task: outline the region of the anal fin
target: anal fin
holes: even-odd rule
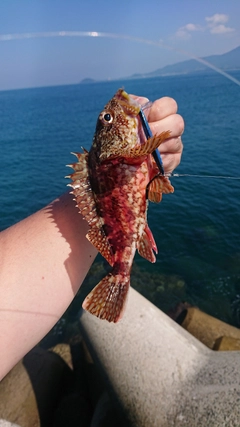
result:
[[[142,257],[153,263],[157,260],[153,252],[153,249],[157,254],[157,247],[153,236],[152,233],[147,224],[146,224],[145,228],[142,234],[140,241],[139,241],[137,246],[138,252]]]

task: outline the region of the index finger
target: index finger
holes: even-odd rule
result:
[[[145,97],[135,96],[137,95],[130,94],[129,96],[133,98],[136,101],[142,106],[148,102],[149,102],[149,99]]]
[[[176,114],[178,107],[176,102],[173,98],[167,97],[163,97],[153,102],[148,115],[148,121],[153,122],[161,120],[173,114]]]

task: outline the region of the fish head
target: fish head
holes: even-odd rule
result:
[[[123,89],[119,89],[112,99],[107,103],[104,109],[100,114],[96,125],[96,129],[93,141],[92,148],[96,155],[100,163],[108,159],[113,159],[119,157],[124,157],[127,151],[135,146],[135,145],[140,143],[142,129],[139,120],[139,114],[141,106],[129,95],[123,90]]]

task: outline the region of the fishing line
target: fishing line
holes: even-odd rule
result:
[[[167,177],[185,177],[204,178],[223,179],[240,180],[240,177],[228,176],[216,175],[212,175],[192,174],[185,174],[171,173],[167,173],[165,174],[163,173],[161,174]],[[152,102],[150,101],[148,101],[148,102],[143,105],[142,105],[141,109],[144,111],[152,106]],[[160,160],[160,168],[158,163],[158,161],[157,163],[155,156],[154,158],[161,172],[162,162],[161,157]],[[158,150],[155,150],[155,152],[158,152]],[[149,129],[149,124],[148,127]]]
[[[132,36],[123,34],[110,33],[94,31],[54,31],[52,32],[44,32],[18,33],[4,34],[0,35],[0,42],[15,40],[28,39],[40,38],[63,37],[96,37],[118,39],[126,40],[139,43],[151,45],[161,48],[171,50],[180,53],[205,65],[209,68],[213,70],[222,75],[234,83],[240,86],[240,81],[226,72],[219,68],[202,58],[196,56],[187,51],[166,44],[158,41],[150,40]]]
[[[165,176],[168,177],[193,177],[197,178],[197,177],[202,178],[206,178],[223,179],[240,180],[240,177],[229,176],[215,175],[210,175],[192,174],[186,174],[170,173],[166,173]]]

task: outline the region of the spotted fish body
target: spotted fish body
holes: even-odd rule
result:
[[[116,322],[122,317],[130,284],[130,272],[136,248],[139,254],[151,262],[155,262],[154,250],[157,254],[156,244],[147,223],[147,207],[148,201],[160,202],[163,193],[173,192],[173,188],[167,178],[158,174],[158,169],[151,154],[169,136],[171,132],[164,132],[147,140],[144,135],[139,117],[140,105],[124,91],[120,89],[100,113],[97,123],[92,146],[89,152],[85,150],[83,154],[75,153],[78,161],[70,166],[74,169],[74,173],[69,176],[72,180],[71,184],[77,205],[81,213],[90,226],[86,237],[99,251],[112,267],[112,271],[93,289],[83,302],[83,308],[98,317],[110,321]]]

